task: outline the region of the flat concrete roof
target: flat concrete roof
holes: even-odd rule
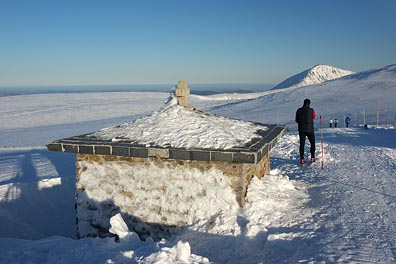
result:
[[[255,123],[267,127],[267,130],[258,130],[257,133],[260,137],[254,139],[243,147],[236,147],[224,150],[218,149],[192,149],[165,147],[160,147],[152,146],[148,147],[127,141],[118,142],[114,142],[93,137],[92,133],[58,140],[51,142],[47,146],[48,151],[65,152],[80,154],[91,154],[135,157],[144,158],[155,157],[167,159],[182,160],[213,161],[239,163],[259,163],[263,156],[267,154],[277,141],[287,130],[287,126]]]

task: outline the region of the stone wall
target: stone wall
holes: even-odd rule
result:
[[[130,229],[138,233],[143,238],[150,236],[155,238],[170,237],[172,229],[190,224],[192,215],[188,208],[182,208],[173,197],[166,197],[166,192],[159,187],[152,189],[147,188],[147,192],[153,192],[161,194],[156,199],[165,199],[168,204],[164,206],[160,201],[155,201],[149,210],[158,210],[158,218],[150,219],[137,209],[139,205],[132,206],[134,197],[137,193],[132,193],[128,186],[139,184],[153,185],[146,181],[161,181],[161,175],[155,175],[149,171],[156,167],[175,175],[188,171],[202,172],[197,177],[193,176],[187,179],[183,178],[188,184],[197,185],[203,184],[201,194],[190,194],[195,200],[205,195],[205,184],[219,184],[219,189],[224,189],[224,197],[230,193],[234,196],[233,201],[243,208],[245,202],[245,197],[250,180],[255,176],[260,178],[269,172],[269,156],[267,152],[257,164],[251,163],[238,163],[211,161],[177,160],[156,157],[144,158],[91,154],[77,154],[76,169],[76,206],[78,225],[78,232],[80,237],[94,236],[98,235],[105,236],[109,227],[109,218],[116,213],[122,212]],[[117,168],[122,168],[123,172],[138,166],[144,171],[144,175],[134,176],[118,174]],[[224,183],[219,183],[218,179],[205,183],[200,182],[209,171],[217,177],[225,179]],[[200,201],[191,201],[190,207],[194,205]],[[204,213],[209,218],[213,212]],[[167,182],[168,185],[174,185],[178,183]],[[89,180],[84,177],[95,177]],[[193,190],[201,189],[199,186]],[[151,200],[146,202],[151,205]],[[208,182],[212,179],[204,179]],[[219,172],[214,174],[213,171]]]

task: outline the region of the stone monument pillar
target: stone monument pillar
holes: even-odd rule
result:
[[[187,107],[188,107],[188,97],[190,93],[190,88],[188,88],[187,83],[187,81],[178,81],[178,84],[176,89],[177,103],[182,106]]]

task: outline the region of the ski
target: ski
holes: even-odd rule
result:
[[[300,162],[301,169],[304,170],[314,165],[316,162],[312,162],[308,160],[307,162],[306,160],[306,162],[302,164]]]
[[[320,114],[320,135],[321,149],[322,153],[321,158],[321,168],[324,169],[324,145],[323,141],[322,128],[322,117]]]

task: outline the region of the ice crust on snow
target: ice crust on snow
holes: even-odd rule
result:
[[[137,144],[142,144],[148,147],[153,146],[181,148],[222,149],[229,149],[235,147],[242,147],[256,137],[261,137],[255,133],[259,130],[267,130],[265,126],[258,125],[252,122],[245,121],[227,118],[197,111],[190,111],[181,106],[175,104],[175,100],[172,100],[169,104],[160,111],[156,112],[149,116],[137,120],[133,122],[123,124],[119,126],[104,128],[97,132],[90,135],[105,140],[110,140],[114,142],[127,141],[131,141]]]

